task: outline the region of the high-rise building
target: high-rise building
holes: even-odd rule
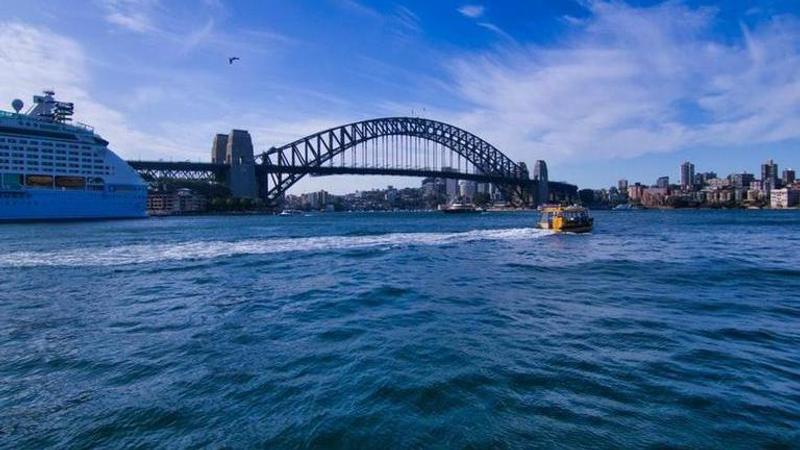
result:
[[[458,195],[458,180],[453,178],[447,178],[445,181],[445,192],[449,201],[454,200]],[[441,170],[443,172],[457,172],[457,169],[450,167],[442,167]]]
[[[788,185],[792,184],[796,181],[796,177],[795,170],[794,170],[790,168],[783,171],[782,178],[783,183],[784,185]]]
[[[467,200],[473,199],[477,190],[477,184],[475,181],[467,180],[459,180],[459,192],[460,196]]]
[[[762,190],[769,196],[771,190],[777,188],[779,179],[778,176],[778,166],[772,159],[761,165],[761,174]]]
[[[628,180],[626,179],[620,179],[618,182],[618,190],[621,192],[626,192],[628,189]]]
[[[549,200],[548,171],[546,163],[544,160],[536,160],[534,167],[533,179],[538,181],[537,187],[536,204],[542,204],[547,203]]]
[[[738,188],[745,189],[749,188],[752,182],[755,181],[755,175],[745,172],[741,173],[735,173],[730,175],[729,178],[734,187]]]
[[[662,176],[657,179],[656,183],[656,187],[661,188],[668,188],[669,186],[669,177],[667,176]]]
[[[680,166],[681,174],[681,188],[684,190],[690,190],[694,185],[695,165],[688,161],[686,161]]]

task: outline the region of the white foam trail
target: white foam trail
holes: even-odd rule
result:
[[[145,245],[141,244],[111,247],[79,248],[39,252],[13,252],[0,255],[0,267],[73,266],[105,266],[152,263],[170,261],[211,259],[236,255],[253,255],[292,252],[325,251],[331,250],[422,245],[442,245],[480,241],[498,241],[532,239],[550,234],[546,231],[529,228],[478,230],[455,233],[401,233],[359,236],[323,236],[299,238],[249,239],[237,241],[198,241],[183,243]]]

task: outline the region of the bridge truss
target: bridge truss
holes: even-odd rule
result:
[[[281,147],[273,148],[257,156],[258,165],[257,172],[261,173],[261,194],[268,204],[277,204],[289,188],[307,174],[329,175],[333,174],[400,175],[468,179],[493,183],[501,190],[506,198],[517,203],[529,203],[532,184],[526,169],[513,161],[489,143],[469,132],[449,124],[424,118],[404,117],[391,117],[361,121],[325,130],[297,140]]]

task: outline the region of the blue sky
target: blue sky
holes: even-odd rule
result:
[[[62,99],[76,102],[76,117],[95,126],[124,158],[208,160],[212,135],[235,127],[249,129],[261,150],[331,126],[376,116],[407,115],[413,110],[473,131],[519,161],[548,160],[551,176],[591,188],[611,185],[619,178],[652,183],[659,174],[677,177],[679,163],[688,158],[701,170],[757,172],[761,161],[774,157],[782,167],[800,167],[800,4],[793,0],[748,2],[545,0],[483,2],[327,0],[305,1],[170,1],[164,0],[26,1],[0,0],[0,104],[19,97],[24,100],[44,88],[54,88]],[[340,192],[389,184],[416,185],[419,180],[372,177],[309,178],[297,187],[298,191],[322,188]],[[236,65],[227,65],[227,56],[242,57]]]

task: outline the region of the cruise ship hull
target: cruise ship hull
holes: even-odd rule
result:
[[[0,190],[0,222],[46,221],[65,220],[101,220],[139,218],[147,217],[145,210],[146,204],[146,193],[134,191],[129,192],[85,191],[22,189],[24,190]]]

